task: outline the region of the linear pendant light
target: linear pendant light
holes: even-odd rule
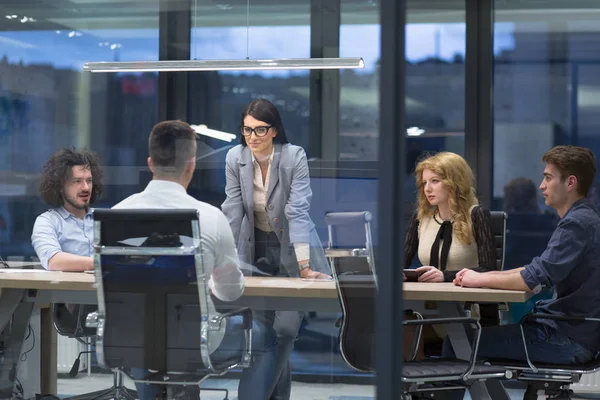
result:
[[[83,70],[96,73],[117,72],[167,72],[190,71],[216,71],[239,70],[297,70],[330,69],[361,69],[365,67],[364,61],[361,57],[349,58],[293,58],[271,59],[249,59],[250,0],[247,0],[246,21],[246,58],[237,60],[198,60],[196,56],[197,48],[197,42],[194,44],[194,60],[172,60],[125,62],[89,62],[84,64]],[[197,0],[195,0],[194,11],[194,29],[196,29],[198,7]]]
[[[318,69],[353,69],[364,68],[364,62],[361,57],[354,58],[298,58],[276,59],[253,59],[231,60],[193,60],[159,61],[121,62],[89,62],[84,64],[84,71],[95,72],[165,72],[188,71],[212,71],[235,70],[295,70]]]

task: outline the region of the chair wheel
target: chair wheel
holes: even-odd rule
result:
[[[571,400],[572,398],[573,392],[570,390],[566,391],[564,391],[558,394],[551,396],[548,397],[548,400]]]

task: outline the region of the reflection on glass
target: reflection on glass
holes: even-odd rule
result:
[[[124,7],[122,14],[140,15],[140,6],[146,13],[142,21],[134,19],[116,22],[112,17],[103,18],[100,12],[91,19],[87,18],[84,9],[87,5],[75,4],[71,10],[78,18],[71,18],[71,14],[60,8],[26,8],[15,3],[11,8],[18,19],[7,19],[4,15],[0,37],[0,75],[7,77],[0,82],[0,241],[3,256],[33,257],[35,253],[31,245],[31,233],[36,216],[46,211],[48,207],[39,199],[39,182],[43,164],[57,149],[70,146],[79,148],[86,147],[100,154],[102,165],[106,166],[105,176],[107,185],[96,206],[110,206],[134,190],[139,179],[137,170],[120,170],[119,166],[145,165],[146,146],[137,134],[148,132],[157,119],[157,74],[120,74],[110,78],[85,76],[81,71],[84,61],[108,61],[139,59],[158,60],[158,2],[149,1],[142,5]],[[32,17],[33,9],[37,12],[32,21],[21,22],[24,16]]]
[[[600,4],[576,0],[561,6],[560,13],[544,2],[524,1],[519,3],[496,1],[495,10],[494,40],[497,44],[494,63],[494,116],[495,120],[493,193],[496,208],[508,210],[505,267],[513,268],[529,262],[544,250],[558,220],[553,210],[547,207],[538,187],[541,183],[544,166],[542,155],[555,145],[572,144],[587,147],[597,154],[600,150],[599,119],[600,104],[595,100],[600,89],[597,71],[600,59],[596,50],[600,39],[599,20]],[[542,293],[523,306],[511,307],[511,315],[506,318],[516,321],[533,306],[534,302],[550,294]],[[598,198],[596,191],[598,176],[589,195],[595,202]]]

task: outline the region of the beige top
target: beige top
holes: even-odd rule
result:
[[[479,262],[477,246],[474,239],[470,245],[466,245],[453,238],[450,248],[447,261],[446,270],[451,271],[457,271],[466,268],[474,268],[478,266]],[[430,255],[432,246],[440,228],[440,224],[432,217],[425,217],[419,223],[419,239],[418,254],[420,262],[425,266],[430,265]],[[440,260],[442,247],[440,243]]]
[[[267,211],[267,201],[270,178],[275,146],[273,146],[273,150],[268,159],[268,167],[265,180],[263,184],[261,168],[253,153],[252,156],[252,160],[254,168],[253,190],[254,210],[254,215],[255,227],[264,232],[272,232],[269,215]],[[308,243],[294,243],[295,254],[298,261],[310,259],[310,248]]]

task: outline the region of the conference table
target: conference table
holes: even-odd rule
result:
[[[9,268],[0,270],[0,330],[12,321],[10,339],[5,344],[5,358],[18,360],[22,343],[34,304],[66,303],[87,304],[97,304],[94,273],[46,271],[42,270]],[[234,303],[256,309],[341,312],[337,289],[334,281],[279,277],[246,277],[244,294]],[[464,316],[464,302],[507,302],[521,303],[527,301],[530,296],[527,292],[490,289],[476,289],[457,287],[450,283],[427,283],[405,282],[403,286],[403,300],[413,302],[436,301],[440,317],[453,317]],[[41,314],[41,350],[40,382],[42,393],[56,393],[56,334],[52,324],[52,318],[49,308],[43,308]],[[459,323],[445,326],[458,358],[468,359],[472,350],[464,328]],[[475,385],[471,389],[471,398],[509,399],[501,384],[491,380],[484,385]],[[7,367],[0,370],[0,389],[10,382]]]

